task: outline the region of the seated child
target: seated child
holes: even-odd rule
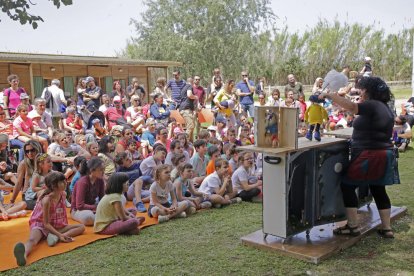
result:
[[[202,182],[206,175],[206,168],[208,163],[208,159],[205,155],[207,151],[207,144],[205,140],[201,139],[199,139],[194,143],[195,151],[196,151],[192,157],[189,163],[193,166],[195,179],[194,180],[198,186]]]
[[[244,201],[252,201],[252,199],[259,195],[261,191],[259,188],[262,185],[262,181],[257,178],[254,174],[254,158],[253,153],[249,152],[243,152],[239,154],[239,161],[240,165],[237,170],[233,173],[232,177],[232,181],[233,189],[237,192],[237,196],[241,198]]]
[[[41,197],[41,196],[45,191],[47,187],[44,182],[46,175],[50,172],[52,168],[52,164],[51,159],[49,155],[45,153],[38,153],[35,160],[36,164],[36,170],[33,174],[32,178],[30,180],[30,185],[28,189],[25,194],[25,201],[31,200],[35,204],[36,199]]]
[[[145,212],[147,211],[143,203],[150,201],[148,198],[149,194],[148,191],[144,193],[143,187],[147,187],[153,183],[153,175],[155,168],[163,163],[165,159],[167,152],[166,148],[161,145],[154,147],[153,155],[148,157],[141,162],[140,167],[141,172],[143,176],[140,177],[131,185],[133,188],[135,199],[134,197],[135,202],[134,203],[139,213],[140,212]],[[131,195],[131,192],[129,190],[128,195]]]
[[[129,184],[129,176],[124,173],[115,173],[109,177],[104,197],[99,202],[96,211],[94,226],[94,232],[99,234],[112,235],[121,234],[132,235],[139,234],[140,231],[138,227],[144,222],[145,218],[141,217],[135,218],[136,210],[132,209],[126,210],[123,205],[122,200],[122,194],[127,192]]]
[[[84,232],[85,226],[81,224],[69,225],[66,213],[65,201],[66,195],[65,191],[66,187],[66,180],[64,175],[59,172],[52,172],[46,176],[45,183],[47,188],[44,194],[39,199],[29,221],[30,229],[30,237],[24,244],[20,242],[15,245],[14,250],[14,255],[19,266],[24,266],[28,256],[31,252],[34,246],[38,244],[43,239],[47,239],[48,246],[54,246],[58,241],[67,242],[73,241],[73,237],[80,235]]]
[[[185,161],[189,163],[190,157],[187,151],[184,150],[184,148],[179,140],[173,140],[170,145],[170,152],[168,152],[168,153],[165,160],[165,164],[172,165],[172,159],[175,155],[180,154],[184,154],[185,156]]]
[[[140,162],[134,161],[133,162],[129,155],[125,152],[121,152],[116,155],[115,159],[115,163],[118,165],[117,172],[121,172],[126,174],[128,176],[129,182],[129,188],[127,192],[126,193],[126,198],[130,201],[134,199],[134,184],[141,175],[140,164]],[[148,193],[143,197],[148,197],[150,193]]]
[[[237,203],[241,202],[241,198],[235,197],[236,193],[233,190],[231,182],[231,176],[228,172],[229,166],[228,161],[221,158],[217,158],[215,162],[215,172],[205,178],[200,186],[198,191],[209,195],[209,199],[213,205],[217,208],[221,207],[223,205],[227,205],[233,203]]]
[[[209,147],[207,151],[210,158],[210,159],[206,168],[206,176],[207,176],[215,172],[215,160],[220,157],[220,152],[217,146],[213,145]]]
[[[137,145],[137,141],[134,139],[130,139],[127,143],[127,150],[125,151],[130,157],[132,161],[136,161],[144,159],[143,158],[143,157],[139,151],[138,152]]]
[[[182,164],[178,166],[179,177],[174,181],[174,185],[178,201],[180,202],[186,200],[191,204],[191,208],[198,209],[204,209],[209,208],[213,205],[208,200],[209,196],[196,190],[196,189],[192,180],[193,176],[193,169],[191,164]]]
[[[178,217],[181,218],[185,218],[189,214],[193,213],[195,209],[192,209],[190,204],[186,201],[177,202],[176,196],[174,192],[174,187],[170,179],[171,166],[169,165],[163,164],[158,166],[155,170],[155,174],[154,181],[151,186],[150,189],[151,194],[150,199],[150,203],[148,211],[148,216],[158,218],[158,222],[161,223],[168,221],[172,218]],[[172,203],[169,202],[169,196],[171,199]]]
[[[231,143],[236,145],[237,146],[241,146],[241,141],[237,139],[236,129],[234,128],[229,128],[227,131],[227,142],[225,143]]]
[[[172,159],[172,166],[173,168],[171,172],[171,180],[173,183],[178,176],[179,178],[179,173],[177,168],[178,168],[179,165],[187,163],[186,160],[186,156],[183,154],[176,154]]]
[[[79,171],[82,163],[85,162],[87,162],[87,159],[83,156],[77,156],[74,160],[74,167],[76,171],[75,175],[74,176],[71,181],[69,188],[70,193],[72,193],[77,181],[81,178],[81,175]]]

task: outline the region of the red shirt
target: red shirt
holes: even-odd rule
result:
[[[198,87],[194,85],[193,88],[193,93],[198,97],[200,105],[204,106],[205,104],[205,91],[203,87],[202,86],[198,86]]]
[[[122,118],[122,117],[126,119],[125,116],[126,112],[122,109],[118,110],[114,107],[109,107],[104,113],[109,125],[109,129],[118,124],[116,121],[117,119]]]

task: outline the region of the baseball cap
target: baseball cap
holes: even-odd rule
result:
[[[222,123],[226,124],[227,122],[226,118],[225,118],[222,116],[217,116],[216,121],[218,123]]]
[[[27,99],[30,97],[25,93],[21,93],[20,95],[20,99],[23,100],[23,99]]]
[[[213,125],[210,126],[206,129],[209,131],[217,131],[217,127]]]
[[[30,119],[38,118],[42,116],[35,110],[31,110],[33,111],[29,112],[28,117]]]
[[[95,81],[93,77],[92,76],[88,76],[85,80],[87,84],[88,83],[92,81]]]
[[[114,104],[116,102],[120,102],[121,100],[120,96],[115,96],[113,99]]]

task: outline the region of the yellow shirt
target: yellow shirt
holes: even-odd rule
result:
[[[311,125],[318,124],[322,124],[324,120],[328,120],[328,115],[326,111],[321,105],[312,103],[306,110],[304,118],[305,122],[307,122]]]
[[[107,226],[113,222],[119,219],[116,213],[116,211],[113,204],[116,202],[120,202],[121,206],[122,205],[122,201],[121,194],[115,193],[111,193],[113,194],[108,194],[103,197],[99,202],[96,211],[94,226],[94,232],[101,232]]]
[[[213,102],[214,100],[215,104],[216,102],[220,103],[223,101],[229,100],[231,99],[231,95],[230,95],[226,92],[224,88],[220,90],[214,98]],[[228,108],[224,109],[221,109],[218,111],[226,115],[226,117],[230,117],[231,116],[233,112],[232,109]]]

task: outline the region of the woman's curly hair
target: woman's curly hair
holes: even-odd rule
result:
[[[388,103],[393,97],[389,87],[388,86],[381,78],[377,77],[364,77],[359,80],[359,81],[356,86],[356,88],[361,89],[365,89],[366,91],[367,98],[371,100],[376,100],[380,101],[384,103]]]

